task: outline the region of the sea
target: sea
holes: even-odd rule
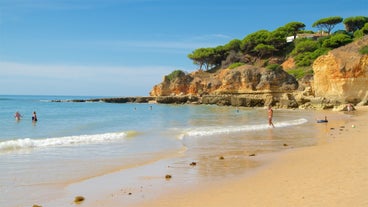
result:
[[[36,203],[41,203],[46,199],[52,199],[61,194],[66,185],[86,180],[113,172],[126,170],[152,164],[164,159],[175,159],[178,155],[200,163],[211,159],[215,160],[225,154],[225,159],[246,160],[255,155],[272,153],[288,149],[315,145],[319,141],[314,130],[323,130],[327,126],[322,127],[315,122],[318,115],[314,111],[274,109],[274,129],[268,125],[266,108],[248,108],[211,105],[135,103],[116,104],[100,102],[69,102],[65,100],[98,98],[96,97],[0,95],[0,206],[9,207],[31,206]],[[225,170],[211,173],[211,167],[216,167],[209,164],[194,173],[203,178],[209,179],[246,172],[252,165],[233,165],[229,162],[227,166],[219,166]],[[38,121],[33,123],[31,119],[33,111],[37,113]],[[23,116],[18,122],[13,115],[18,111]],[[337,115],[331,114],[332,119],[341,119]],[[51,100],[63,100],[55,103]]]

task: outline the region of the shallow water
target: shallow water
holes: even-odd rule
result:
[[[49,199],[62,193],[62,186],[118,170],[135,168],[169,157],[184,156],[188,159],[207,164],[187,172],[209,179],[241,173],[246,169],[257,164],[246,159],[251,154],[255,154],[279,151],[285,148],[284,143],[294,147],[301,147],[316,144],[316,136],[314,131],[316,114],[310,111],[288,110],[274,110],[274,123],[276,128],[270,129],[267,123],[267,110],[259,108],[239,108],[204,105],[171,105],[88,103],[52,102],[49,100],[89,98],[84,97],[20,96],[0,96],[0,170],[0,206],[30,206],[48,197]],[[227,162],[222,162],[220,167],[223,171],[211,171],[219,162],[208,162],[208,160],[218,159],[218,155],[226,155]],[[16,122],[13,116],[17,110],[23,115],[22,121]],[[30,122],[33,110],[37,112],[39,121],[35,123]],[[170,167],[178,168],[185,164],[178,158]]]

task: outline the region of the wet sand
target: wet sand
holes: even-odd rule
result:
[[[365,125],[368,121],[368,108],[358,108],[361,114],[352,118],[346,125],[336,124],[329,125],[329,129],[326,133],[322,132],[320,145],[292,150],[282,154],[271,164],[264,167],[254,174],[217,185],[200,188],[185,192],[178,191],[138,205],[136,206],[189,206],[193,207],[208,206],[216,207],[229,206],[235,207],[252,206],[300,206],[342,206],[368,206],[368,201],[365,197],[368,193],[368,129]]]
[[[368,128],[365,126],[368,120],[368,108],[358,108],[359,115],[355,115],[347,122],[330,122],[326,125],[321,126],[321,130],[318,135],[319,143],[315,146],[294,149],[290,146],[285,152],[256,156],[258,161],[262,161],[263,165],[259,167],[255,164],[254,169],[242,174],[228,175],[215,180],[205,180],[202,175],[198,180],[196,168],[200,167],[201,163],[190,167],[190,159],[179,155],[175,158],[162,160],[151,165],[143,166],[102,176],[70,185],[66,189],[66,194],[63,198],[49,203],[44,206],[76,206],[73,202],[75,196],[82,196],[87,199],[77,206],[99,207],[106,206],[160,207],[183,206],[199,207],[206,206],[220,207],[225,206],[239,207],[250,206],[368,206],[368,201],[365,197],[368,193]],[[165,179],[165,175],[172,175],[172,179]],[[194,173],[191,178],[191,169]],[[185,176],[178,179],[180,175]]]

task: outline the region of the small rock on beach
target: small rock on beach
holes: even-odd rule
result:
[[[74,200],[74,203],[79,204],[85,200],[86,199],[82,196],[76,196]]]

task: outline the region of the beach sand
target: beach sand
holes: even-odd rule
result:
[[[229,206],[233,207],[272,206],[299,206],[327,207],[352,206],[368,206],[368,155],[368,129],[365,125],[368,121],[368,107],[358,108],[358,115],[354,115],[348,122],[329,123],[328,129],[321,131],[318,145],[295,149],[291,147],[285,151],[269,156],[275,156],[272,162],[257,168],[250,173],[240,176],[229,177],[211,182],[198,183],[190,187],[176,188],[175,173],[171,181],[165,181],[164,176],[171,161],[161,161],[155,165],[154,170],[148,166],[143,166],[144,170],[136,168],[136,172],[120,172],[100,177],[70,186],[68,200],[72,200],[74,196],[84,196],[87,200],[78,206],[100,207],[105,206],[113,207],[122,206],[145,207],[200,207],[204,206],[219,207]],[[143,177],[148,173],[143,173],[139,181],[143,185],[130,188],[120,186],[118,181],[128,179],[127,174],[138,176],[136,173],[148,171],[151,177]],[[150,187],[157,185],[166,190],[158,190]],[[57,206],[64,201],[60,201],[51,206]],[[190,178],[188,182],[196,182]]]
[[[328,132],[321,134],[321,143],[315,146],[292,150],[282,154],[272,163],[264,167],[251,175],[218,185],[195,189],[189,192],[176,192],[163,196],[158,199],[141,204],[136,206],[174,206],[178,207],[183,206],[199,207],[204,206],[220,207],[227,206],[235,207],[266,206],[311,206],[316,207],[321,206],[325,207],[350,206],[368,206],[368,157],[368,129],[365,125],[368,121],[368,108],[358,108],[360,114],[344,125],[339,124],[330,128]]]

